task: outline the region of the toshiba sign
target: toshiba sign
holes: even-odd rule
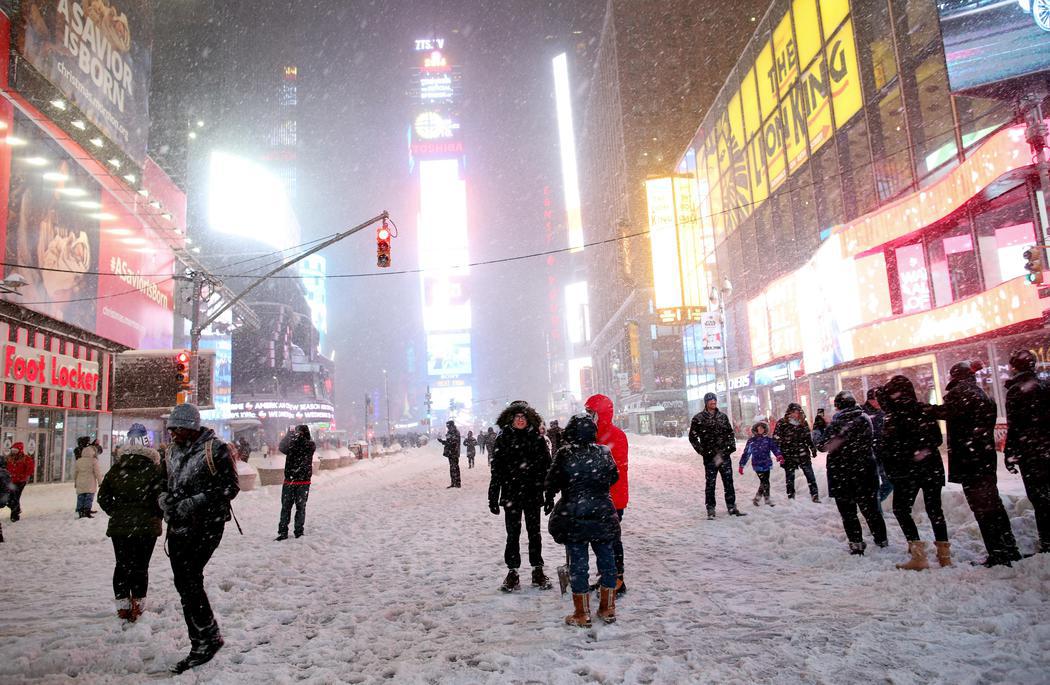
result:
[[[38,387],[70,391],[78,393],[93,393],[97,391],[100,379],[98,363],[17,344],[8,343],[3,346],[3,376],[5,380]]]

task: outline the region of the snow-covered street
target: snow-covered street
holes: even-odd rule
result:
[[[756,475],[735,476],[744,519],[727,518],[719,485],[719,519],[707,522],[703,511],[703,467],[685,440],[631,437],[631,502],[624,519],[628,593],[618,604],[618,623],[581,630],[562,625],[572,603],[555,590],[502,594],[504,521],[486,511],[487,466],[483,455],[472,471],[463,466],[463,489],[447,490],[447,464],[436,445],[320,473],[311,492],[305,538],[274,542],[279,504],[279,486],[243,493],[233,502],[245,535],[231,523],[206,573],[207,586],[227,644],[212,662],[174,681],[219,683],[364,682],[448,683],[765,683],[1041,683],[1050,678],[1050,555],[1035,556],[1009,568],[983,569],[969,564],[984,557],[977,528],[957,486],[950,486],[943,497],[957,566],[918,573],[894,570],[893,563],[905,559],[905,539],[889,513],[890,547],[850,557],[833,502],[786,501],[781,470],[773,473],[774,508],[751,506]],[[149,677],[168,678],[167,668],[189,649],[167,558],[159,545],[153,557],[148,611],[138,623],[124,628],[114,614],[111,595],[112,549],[105,535],[106,516],[75,520],[73,486],[66,484],[28,489],[21,523],[3,522],[7,541],[0,548],[0,682],[138,683]],[[1034,516],[1015,475],[1000,478],[1023,553],[1034,547]],[[551,576],[564,555],[545,534],[544,556]],[[822,458],[817,470],[823,498],[826,488]],[[923,515],[919,526],[925,540],[931,537]]]

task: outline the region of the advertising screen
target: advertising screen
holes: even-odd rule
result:
[[[288,248],[301,242],[301,230],[284,182],[274,173],[261,164],[249,159],[221,151],[214,151],[211,156],[208,189],[208,220],[212,231],[261,242],[278,249]]]
[[[470,333],[457,333],[431,334],[427,336],[427,358],[428,376],[438,376],[466,375],[472,372]]]
[[[152,11],[148,0],[25,0],[21,7],[23,32],[18,41],[18,49],[30,64],[82,110],[86,116],[129,156],[141,163],[145,159],[149,125],[148,97],[150,84],[153,31]]]
[[[950,87],[954,92],[975,89],[1007,80],[1050,70],[1050,4],[1040,0],[943,0],[937,3]]]
[[[327,328],[326,266],[326,258],[316,254],[308,257],[301,262],[299,268],[307,302],[311,312],[312,323],[318,331],[320,336],[319,344],[323,349]]]

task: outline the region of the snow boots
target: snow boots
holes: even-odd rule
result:
[[[936,555],[938,561],[941,567],[948,567],[952,566],[950,550],[950,542],[935,541]]]
[[[224,644],[222,637],[217,637],[211,640],[207,640],[193,645],[188,656],[180,661],[170,669],[173,673],[178,674],[201,665],[210,661]]]
[[[547,590],[551,589],[552,585],[549,579],[545,574],[542,566],[533,567],[532,574],[532,586],[540,589]]]
[[[728,514],[731,516],[746,516],[746,514],[738,510],[736,507],[731,507],[733,508],[728,509]]]
[[[850,554],[863,556],[867,545],[863,542],[850,542],[849,545]]]
[[[618,574],[617,579],[615,590],[615,596],[620,597],[626,593],[627,589],[623,579],[623,574]]]
[[[500,588],[501,592],[509,593],[517,590],[520,586],[520,581],[516,569],[510,569]]]
[[[130,622],[134,620],[132,617],[132,612],[130,600],[127,598],[120,598],[115,600],[118,618],[122,620]]]
[[[144,612],[144,598],[138,598],[132,597],[130,600],[130,615],[129,622],[135,622]]]
[[[904,570],[924,570],[929,568],[929,563],[927,558],[926,543],[922,541],[912,541],[907,544],[911,556],[908,562],[896,564],[896,568]]]
[[[564,621],[567,625],[581,627],[591,627],[592,623],[589,606],[589,593],[573,593],[573,600],[574,612],[565,617]]]
[[[708,520],[713,520],[716,518],[716,514],[715,509],[711,508],[712,509],[707,509],[707,516]]]
[[[597,617],[607,624],[613,623],[616,619],[615,612],[615,588],[609,588],[602,586],[599,590],[599,608],[597,612]]]

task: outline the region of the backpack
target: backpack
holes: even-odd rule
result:
[[[213,476],[217,474],[217,469],[214,461],[212,445],[215,439],[208,441],[205,446],[205,461],[208,467],[209,471]],[[227,501],[231,515],[240,534],[243,535],[243,531],[236,516],[232,506],[232,500]],[[235,461],[232,456],[233,452],[230,444],[223,441],[227,448],[228,452],[231,456],[231,465],[234,470],[235,478],[236,476],[236,466]]]

